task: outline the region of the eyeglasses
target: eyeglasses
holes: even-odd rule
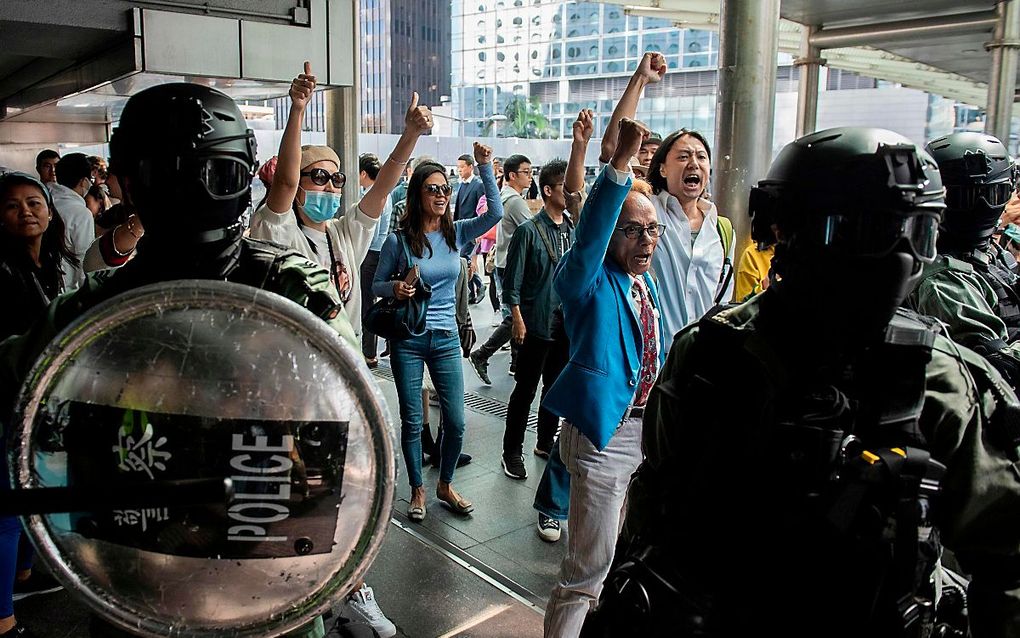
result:
[[[529,169],[518,170],[514,171],[506,171],[506,172],[518,174],[523,175],[531,175],[533,174],[533,170],[529,168]]]
[[[628,239],[634,239],[640,237],[642,233],[647,235],[651,238],[658,238],[664,234],[666,227],[664,224],[658,223],[647,226],[633,225],[618,227],[615,230],[622,232]]]
[[[330,174],[326,169],[320,168],[315,168],[310,171],[300,172],[300,176],[306,176],[310,178],[313,183],[319,186],[325,186],[330,180],[335,188],[342,188],[346,182],[346,177],[344,173],[339,171]]]
[[[431,195],[436,196],[442,195],[447,197],[453,191],[452,187],[447,184],[425,184],[424,186],[425,192]]]

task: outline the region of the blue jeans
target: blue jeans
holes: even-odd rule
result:
[[[452,482],[454,471],[462,449],[465,425],[464,408],[464,385],[459,336],[456,330],[428,330],[421,336],[391,343],[391,365],[398,396],[401,425],[401,443],[410,486],[414,488],[423,485],[421,436],[423,417],[421,396],[422,390],[423,366],[427,365],[439,399],[443,428],[441,452],[440,481],[448,483]]]
[[[550,455],[538,486],[533,506],[536,510],[549,517],[560,521],[567,520],[569,511],[570,475],[560,456],[558,440],[551,446]]]

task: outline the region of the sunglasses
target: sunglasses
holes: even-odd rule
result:
[[[447,184],[426,184],[424,187],[425,192],[434,196],[438,196],[440,195],[447,196],[451,194],[453,189]]]
[[[331,181],[335,188],[342,188],[346,182],[346,175],[342,172],[338,171],[331,174],[326,169],[320,168],[316,168],[312,170],[300,172],[300,176],[306,176],[310,178],[313,183],[319,186],[324,186]]]

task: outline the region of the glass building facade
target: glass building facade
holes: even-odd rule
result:
[[[663,82],[648,89],[637,116],[660,134],[684,126],[710,132],[714,126],[718,35],[713,32],[676,28],[667,20],[625,15],[623,6],[565,0],[452,0],[452,80],[453,102],[458,108],[466,136],[484,133],[492,117],[503,113],[514,98],[536,100],[551,129],[551,136],[567,137],[579,109],[592,108],[597,113],[595,136],[599,138],[608,122],[614,105],[645,51],[662,52],[671,70]]]

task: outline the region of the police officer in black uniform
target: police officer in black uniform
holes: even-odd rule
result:
[[[1020,278],[1015,272],[1015,259],[998,244],[990,240],[1013,192],[1014,184],[1014,163],[1001,141],[991,135],[975,132],[959,132],[932,140],[925,147],[938,163],[946,191],[946,208],[940,228],[938,243],[939,252],[971,265],[976,273],[984,279],[995,293],[996,303],[992,306],[995,313],[1006,325],[1009,343],[1015,342],[1020,333]]]
[[[27,333],[0,344],[0,408],[9,416],[14,396],[35,360],[52,338],[84,311],[122,292],[151,283],[184,279],[226,280],[268,290],[293,300],[324,320],[354,346],[358,345],[349,321],[329,282],[328,272],[299,254],[268,243],[245,238],[242,217],[250,202],[250,185],[257,167],[255,137],[232,99],[219,91],[197,84],[172,83],[149,88],[130,98],[110,141],[111,170],[117,177],[125,195],[125,203],[135,209],[147,232],[137,245],[137,256],[119,269],[90,274],[80,289],[54,300],[45,317]],[[324,625],[318,621],[289,636],[322,638]],[[96,619],[93,635],[122,635]]]
[[[935,256],[935,235],[944,200],[933,159],[902,136],[882,129],[838,128],[811,134],[785,146],[751,197],[753,239],[779,238],[773,266],[781,280],[749,301],[710,316],[678,334],[645,410],[643,441],[646,458],[631,484],[628,512],[613,571],[582,636],[636,635],[659,636],[961,636],[966,624],[960,606],[934,607],[940,541],[954,550],[970,581],[970,628],[975,638],[1016,636],[1020,623],[1020,479],[1014,467],[1018,461],[1017,398],[984,359],[941,336],[936,323],[898,308],[922,270]]]

